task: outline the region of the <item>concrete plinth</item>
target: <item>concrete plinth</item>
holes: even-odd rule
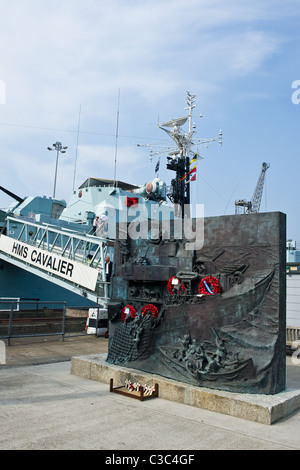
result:
[[[192,386],[182,382],[178,382],[164,377],[125,367],[118,365],[113,365],[106,362],[106,354],[72,357],[71,362],[71,374],[109,384],[111,378],[113,378],[114,386],[119,386],[124,385],[126,379],[143,384],[152,385],[158,382],[159,390],[159,398],[189,405],[216,412],[257,422],[263,424],[270,425],[281,419],[290,415],[296,410],[300,408],[300,390],[288,389],[275,395],[247,394],[234,393]]]

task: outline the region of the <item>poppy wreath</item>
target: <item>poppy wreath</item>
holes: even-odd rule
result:
[[[208,276],[204,278],[203,278],[200,283],[198,289],[199,294],[207,295],[211,295],[216,294],[221,292],[221,287],[220,283],[218,279],[212,276]]]
[[[177,279],[180,286],[178,290],[179,293],[181,293],[185,292],[185,288],[186,289],[184,284],[181,284],[181,282],[176,276],[172,276],[169,280],[167,286],[170,295],[174,295],[174,289],[173,280],[176,279]]]
[[[141,312],[142,316],[146,316],[146,315],[149,311],[156,319],[158,316],[158,312],[159,314],[157,307],[152,304],[148,304],[142,308]]]
[[[124,323],[127,316],[130,315],[132,319],[136,317],[136,311],[134,307],[130,305],[127,305],[123,307],[121,314],[121,318],[123,323]],[[129,313],[124,312],[128,309],[129,309]]]

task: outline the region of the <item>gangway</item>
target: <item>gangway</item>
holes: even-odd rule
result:
[[[105,305],[108,299],[108,285],[106,281],[105,266],[104,260],[107,247],[107,239],[46,224],[23,218],[8,216],[5,233],[0,233],[0,259],[5,261],[88,299],[99,305]]]

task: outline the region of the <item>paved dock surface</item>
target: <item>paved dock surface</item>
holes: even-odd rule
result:
[[[67,338],[63,342],[58,338],[33,338],[13,340],[11,346],[6,347],[6,365],[0,365],[0,419],[1,425],[0,450],[67,450],[94,450],[113,451],[117,457],[118,451],[159,450],[187,451],[191,454],[199,450],[300,450],[300,410],[287,418],[269,426],[157,398],[143,402],[109,392],[109,385],[75,376],[70,373],[71,357],[79,355],[106,353],[108,340],[102,337],[87,336]],[[292,363],[291,357],[287,357],[287,383],[289,388],[300,388],[300,365]]]

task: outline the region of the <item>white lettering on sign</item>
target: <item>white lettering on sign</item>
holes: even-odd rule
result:
[[[25,244],[9,237],[2,235],[0,237],[0,250],[12,256],[23,260],[29,264],[61,277],[92,290],[95,290],[98,274],[97,270],[89,266],[84,265],[72,260],[67,259],[55,254],[51,254],[44,250],[31,246]]]

